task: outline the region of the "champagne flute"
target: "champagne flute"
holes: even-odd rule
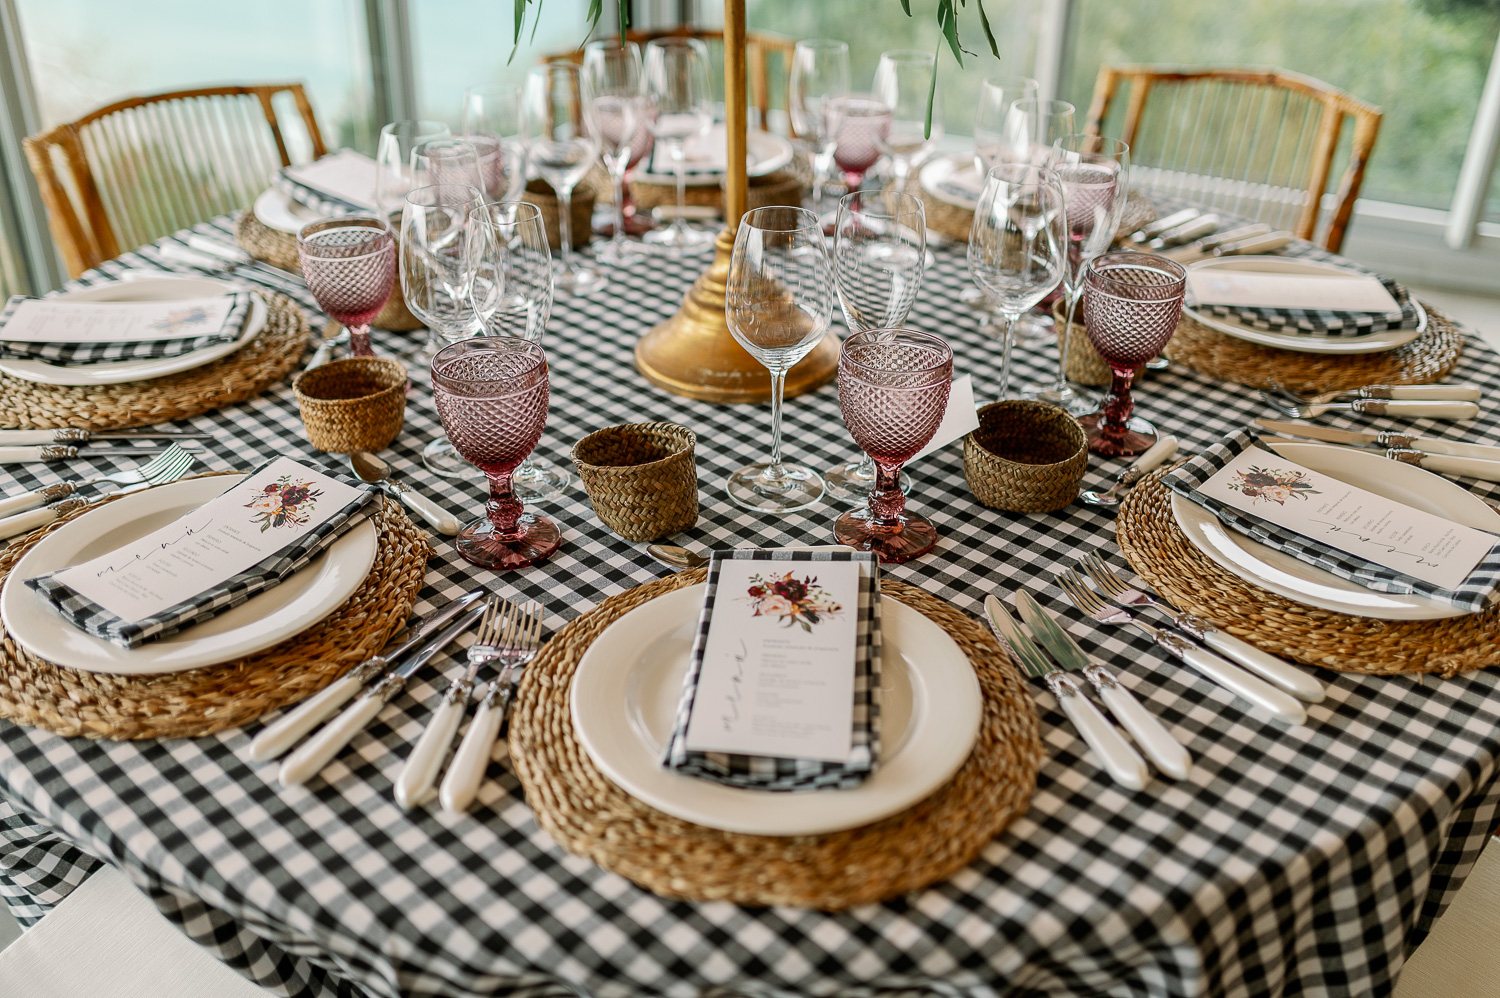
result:
[[[881,152],[880,144],[891,127],[891,108],[869,94],[851,94],[826,100],[824,108],[829,133],[834,137],[834,163],[842,172],[849,193],[856,193],[862,184],[866,173],[878,160]]]
[[[881,54],[874,79],[873,91],[876,98],[891,109],[891,125],[884,135],[877,137],[877,145],[891,160],[895,190],[905,192],[911,170],[929,155],[943,136],[941,93],[933,88],[934,57],[933,53],[909,50],[892,50]],[[931,134],[927,135],[927,117],[930,102],[932,115]]]
[[[772,384],[772,435],[770,460],[743,467],[729,477],[727,487],[730,498],[742,507],[765,512],[782,513],[806,508],[820,499],[825,483],[812,469],[782,463],[781,413],[786,372],[820,342],[831,323],[835,283],[817,215],[806,209],[775,205],[752,210],[743,217],[738,228],[726,288],[726,322],[735,340],[770,372]]]
[[[468,233],[467,220],[469,209],[483,200],[479,190],[469,184],[445,184],[418,187],[407,194],[401,218],[400,263],[401,287],[408,309],[429,328],[428,353],[433,354],[450,342],[476,334],[480,325],[471,299],[466,258]]]
[[[557,292],[582,296],[597,292],[607,284],[608,278],[593,267],[576,262],[572,249],[571,210],[573,188],[588,173],[599,153],[599,140],[589,127],[583,111],[583,95],[580,68],[569,64],[555,63],[535,67],[528,72],[523,117],[528,137],[530,167],[552,187],[557,196],[560,265],[556,272],[554,285]]]
[[[419,184],[414,182],[412,156],[416,147],[426,142],[449,137],[451,133],[447,125],[437,121],[423,120],[403,120],[390,123],[382,127],[377,145],[376,186],[376,201],[379,212],[388,220],[402,211],[406,194]]]
[[[612,240],[596,254],[601,259],[618,264],[627,258],[631,245],[626,237],[625,204],[625,175],[632,158],[636,135],[645,125],[641,54],[637,45],[610,40],[589,42],[585,50],[582,75],[585,104],[592,130],[600,138],[602,158],[612,181],[615,209],[615,222]]]
[[[1008,163],[991,168],[975,212],[968,244],[968,259],[972,278],[1005,320],[998,397],[1004,400],[1008,394],[1013,328],[1018,317],[1046,297],[1061,282],[1065,261],[1066,238],[1063,189],[1049,169]]]
[[[811,39],[797,42],[794,48],[788,82],[789,113],[793,130],[808,143],[813,174],[813,201],[815,209],[823,201],[825,188],[833,163],[835,136],[830,132],[823,106],[828,99],[846,94],[850,90],[849,49],[847,42],[829,39]]]
[[[922,200],[907,194],[888,191],[880,195],[849,194],[840,201],[835,225],[834,266],[836,286],[843,315],[851,332],[903,325],[922,283],[926,254],[925,212]],[[867,453],[861,460],[841,464],[824,475],[827,494],[843,501],[863,502],[875,487],[878,475],[874,461]],[[904,481],[903,488],[910,488],[909,480]]]
[[[486,192],[492,200],[513,199],[519,197],[525,182],[526,138],[521,118],[522,96],[520,87],[509,84],[484,84],[466,88],[461,114],[461,131],[464,137],[487,136],[498,142],[500,157],[499,171],[505,186],[500,190],[492,189],[487,182]],[[486,150],[476,145],[482,160]]]
[[[388,223],[377,217],[356,215],[317,220],[303,227],[298,234],[298,255],[305,282],[321,309],[349,331],[351,354],[355,356],[375,356],[370,344],[370,323],[385,305],[394,287],[397,267],[395,238]]]
[[[654,230],[643,237],[646,241],[679,253],[705,250],[714,243],[715,234],[705,229],[688,226],[682,213],[685,201],[686,145],[689,140],[706,135],[712,124],[713,93],[709,83],[707,47],[700,40],[681,37],[669,37],[649,41],[646,48],[644,70],[646,97],[655,115],[647,115],[647,124],[655,137],[657,147],[666,150],[672,162],[675,176],[677,213],[669,227]]]

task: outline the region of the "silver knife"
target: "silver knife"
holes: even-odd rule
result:
[[[1154,238],[1163,232],[1176,228],[1199,217],[1203,213],[1197,208],[1185,208],[1148,223],[1130,235],[1130,241],[1137,243],[1142,243]]]
[[[1358,446],[1409,449],[1424,453],[1476,458],[1483,460],[1500,461],[1500,446],[1464,443],[1440,438],[1428,438],[1388,431],[1354,431],[1304,423],[1257,418],[1256,424],[1270,431],[1304,438]]]
[[[250,744],[249,759],[258,763],[277,758],[350,699],[367,683],[388,670],[405,655],[418,647],[426,638],[484,595],[484,589],[475,589],[419,617],[379,653],[365,660],[262,730]]]
[[[984,602],[988,623],[998,639],[1007,647],[1027,674],[1044,680],[1055,696],[1060,706],[1103,766],[1115,781],[1128,789],[1141,790],[1145,785],[1149,772],[1142,758],[1097,709],[1074,679],[1055,667],[1032,641],[995,596],[987,595]]]
[[[1015,597],[1021,616],[1036,638],[1064,668],[1080,671],[1093,685],[1114,716],[1131,734],[1137,743],[1163,773],[1177,779],[1188,779],[1192,760],[1188,752],[1155,717],[1144,708],[1129,690],[1101,665],[1091,659],[1025,589],[1017,589]]]
[[[31,430],[0,430],[0,445],[36,445],[85,443],[91,440],[207,439],[214,439],[214,434],[208,432],[143,429],[115,431],[96,431],[72,428]]]
[[[369,687],[348,707],[287,757],[278,773],[282,787],[301,785],[320,771],[360,731],[364,729],[386,703],[403,690],[406,680],[440,653],[465,631],[474,626],[483,614],[486,605],[478,601],[462,611],[462,615],[402,664],[388,672],[380,681]]]
[[[117,447],[95,450],[82,454],[77,447],[70,445],[54,445],[43,446],[0,446],[0,464],[39,462],[50,462],[73,459],[81,456],[91,458],[102,457],[153,456],[161,453],[161,448],[137,448]]]

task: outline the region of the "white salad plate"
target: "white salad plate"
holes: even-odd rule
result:
[[[1343,337],[1285,333],[1256,329],[1233,320],[1206,314],[1185,303],[1183,311],[1197,322],[1222,333],[1256,344],[1290,351],[1323,354],[1352,355],[1382,352],[1400,347],[1423,335],[1429,319],[1420,302],[1412,299],[1418,315],[1418,325],[1412,329],[1385,330],[1364,335]],[[1189,270],[1216,269],[1310,275],[1363,275],[1363,273],[1325,262],[1278,256],[1255,256],[1245,255],[1204,260],[1189,266]]]
[[[760,177],[786,167],[792,160],[796,152],[788,139],[765,131],[749,130],[747,134],[747,176]],[[685,184],[689,186],[714,186],[721,183],[724,176],[723,172],[702,170],[694,171],[690,168],[685,175]],[[644,183],[662,185],[675,185],[675,173],[669,169],[665,172],[649,172],[649,167],[655,165],[654,159],[643,166],[636,179]],[[712,141],[716,136],[721,142],[725,134],[723,126],[719,125],[700,141]]]
[[[581,659],[570,690],[573,725],[586,752],[606,776],[632,796],[666,813],[702,825],[739,833],[782,836],[826,833],[879,820],[915,804],[945,783],[968,757],[978,733],[983,701],[968,658],[940,627],[916,611],[890,598],[882,602],[881,752],[877,771],[855,789],[790,793],[743,790],[664,770],[659,763],[675,719],[705,590],[702,583],[663,595],[625,614],[595,640]]]
[[[44,538],[15,565],[0,592],[0,617],[12,637],[25,649],[49,661],[89,672],[129,675],[170,673],[234,660],[272,646],[319,622],[350,597],[369,574],[378,547],[375,526],[367,521],[351,529],[302,570],[275,587],[204,622],[133,649],[125,649],[85,633],[62,618],[55,608],[22,581],[100,557],[179,519],[244,479],[240,476],[215,476],[181,481],[133,494],[91,511]]]
[[[1376,592],[1270,548],[1227,528],[1206,509],[1173,492],[1170,503],[1175,520],[1193,546],[1231,574],[1284,597],[1320,609],[1385,620],[1427,620],[1461,616],[1465,612],[1449,604],[1419,596]],[[1451,481],[1417,467],[1392,460],[1381,454],[1322,443],[1266,441],[1271,448],[1285,458],[1346,483],[1464,525],[1491,532],[1500,532],[1500,514],[1479,498]]]
[[[269,228],[295,236],[308,223],[325,217],[312,209],[296,201],[283,192],[273,187],[265,190],[257,197],[252,206],[252,211],[256,219]]]
[[[263,299],[253,295],[251,311],[239,340],[214,345],[176,356],[67,366],[34,360],[0,359],[0,372],[30,382],[62,386],[110,385],[157,378],[202,366],[236,352],[265,326],[268,314]],[[134,278],[63,293],[48,300],[83,302],[172,301],[223,295],[245,290],[241,285],[205,278],[164,276]]]

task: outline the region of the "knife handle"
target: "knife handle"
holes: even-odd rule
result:
[[[1465,385],[1428,384],[1430,385],[1399,385],[1395,386],[1379,385],[1368,386],[1363,390],[1369,397],[1400,400],[1441,400],[1478,402],[1481,398],[1481,391],[1477,386]]]
[[[79,500],[68,500],[63,503],[45,506],[6,517],[0,519],[0,539],[12,537],[25,533],[51,523],[73,507],[63,508],[67,502],[79,503]]]
[[[367,695],[361,697],[290,755],[283,763],[279,773],[280,784],[285,787],[303,784],[319,772],[378,714],[385,702],[377,696]]]
[[[1117,783],[1131,790],[1144,789],[1148,775],[1145,762],[1099,711],[1071,678],[1059,672],[1047,675],[1046,679],[1064,712],[1105,769]]]
[[[424,803],[432,796],[437,777],[460,724],[467,705],[467,697],[458,698],[445,695],[403,766],[394,783],[394,798],[403,809],[411,809]]]
[[[1408,417],[1437,418],[1463,420],[1476,418],[1479,413],[1479,406],[1472,402],[1454,401],[1392,400],[1358,399],[1351,404],[1353,411],[1369,414]]]
[[[47,446],[0,446],[0,463],[24,463],[44,461],[48,462],[78,457],[78,448],[71,446],[49,445]]]
[[[1191,771],[1191,757],[1186,748],[1177,741],[1155,716],[1148,712],[1131,691],[1120,683],[1118,679],[1098,665],[1085,670],[1085,674],[1119,723],[1124,726],[1161,772],[1175,779],[1187,779]]]
[[[413,488],[397,483],[391,483],[401,502],[409,509],[416,513],[430,526],[439,533],[446,536],[454,536],[460,531],[461,525],[456,517],[429,497]]]
[[[487,771],[493,748],[505,717],[506,703],[494,703],[495,696],[486,696],[481,702],[442,782],[439,795],[440,804],[446,811],[463,814],[472,803]]]
[[[1218,257],[1261,254],[1282,248],[1290,243],[1294,237],[1292,233],[1282,230],[1219,245],[1213,251],[1213,256]]]
[[[1468,457],[1500,462],[1500,446],[1467,443],[1440,438],[1412,437],[1404,445],[1428,454],[1437,454]]]
[[[76,493],[77,487],[73,482],[61,482],[38,489],[0,499],[0,515],[8,515],[65,498]]]
[[[16,430],[0,430],[0,444],[13,445],[45,445],[57,442],[57,430],[32,430],[18,429]]]
[[[358,692],[362,684],[357,680],[347,675],[339,678],[262,730],[250,744],[249,757],[254,763],[275,759],[287,751],[316,725],[330,716]]]
[[[1325,699],[1326,691],[1322,683],[1305,671],[1223,630],[1205,627],[1202,640],[1212,649],[1248,668],[1281,689],[1306,702],[1317,703]]]
[[[1169,634],[1161,634],[1157,642],[1180,660],[1227,690],[1268,712],[1278,719],[1294,725],[1306,723],[1306,710],[1298,700],[1253,675],[1215,653]]]
[[[1476,458],[1458,456],[1425,454],[1411,451],[1398,451],[1393,454],[1387,454],[1406,463],[1412,463],[1427,470],[1443,474],[1475,478],[1483,481],[1500,482],[1500,460],[1483,460]]]

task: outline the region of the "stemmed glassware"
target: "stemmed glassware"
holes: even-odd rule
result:
[[[932,85],[935,57],[932,53],[909,50],[892,50],[881,54],[873,82],[875,98],[891,109],[891,126],[884,135],[877,138],[878,147],[891,159],[894,189],[904,192],[912,168],[922,162],[943,136],[941,95]],[[929,100],[932,108],[931,135],[926,135]]]
[[[1012,104],[1017,100],[1036,99],[1040,84],[1033,78],[1017,76],[1013,77],[986,77],[982,82],[977,102],[973,132],[976,170],[982,175],[999,163],[1005,144],[1005,124]]]
[[[413,149],[411,163],[414,189],[427,186],[454,185],[470,186],[481,192],[486,192],[486,182],[482,174],[478,152],[469,141],[457,138],[443,138],[422,143]]]
[[[375,356],[370,344],[370,323],[385,305],[395,285],[397,269],[396,242],[390,227],[382,218],[355,215],[323,219],[309,223],[300,230],[297,241],[299,260],[306,284],[322,310],[349,331],[351,355],[356,356]]]
[[[843,514],[834,524],[836,541],[859,550],[876,552],[883,562],[904,562],[933,549],[938,531],[928,519],[905,510],[905,495],[901,482],[901,467],[930,441],[943,420],[951,388],[953,359],[951,349],[942,338],[910,328],[861,330],[844,341],[837,375],[840,407],[846,425],[856,443],[872,458],[878,469],[876,487],[869,493],[868,507]]]
[[[582,71],[585,105],[594,133],[599,137],[602,158],[612,180],[616,216],[613,238],[596,255],[601,259],[617,263],[627,258],[631,245],[626,237],[625,200],[625,175],[632,158],[636,134],[646,126],[641,54],[634,42],[594,41],[586,45]]]
[[[726,322],[735,340],[770,372],[772,384],[772,435],[770,460],[741,468],[728,478],[727,487],[731,500],[747,508],[768,512],[787,512],[812,506],[822,495],[825,483],[812,469],[782,463],[781,413],[786,372],[821,341],[831,322],[835,283],[818,217],[809,210],[784,206],[761,207],[745,214],[738,227],[726,288]]]
[[[788,83],[789,114],[794,132],[806,142],[810,151],[813,180],[812,198],[815,209],[822,202],[826,183],[832,167],[835,142],[824,107],[828,99],[846,94],[850,90],[849,48],[846,42],[830,39],[811,39],[797,42],[792,57]]]
[[[527,512],[512,490],[512,476],[519,463],[536,447],[546,422],[549,398],[548,365],[540,344],[512,337],[473,337],[448,345],[432,359],[431,374],[435,405],[445,432],[460,455],[483,471],[491,483],[486,515],[464,527],[454,539],[458,553],[473,564],[496,570],[515,569],[543,561],[559,548],[560,532],[555,522],[544,516]]]
[[[1045,168],[1010,164],[990,169],[972,223],[968,247],[968,259],[972,278],[1004,320],[999,399],[1007,398],[1014,326],[1018,317],[1046,297],[1061,281],[1064,267],[1066,235],[1063,191],[1054,174]]]
[[[856,193],[863,183],[865,175],[881,156],[881,145],[891,128],[892,116],[890,106],[870,95],[852,94],[827,100],[824,109],[828,130],[834,141],[834,162],[843,174],[849,193]]]
[[[486,194],[492,201],[518,198],[525,183],[526,140],[521,118],[522,97],[520,88],[510,84],[486,84],[466,88],[461,115],[461,137],[474,143],[480,158]],[[486,166],[487,145],[478,141],[483,136],[494,141],[499,157],[493,169]]]
[[[714,243],[715,234],[707,230],[688,226],[683,216],[686,176],[686,145],[688,140],[708,133],[713,121],[713,93],[709,81],[707,48],[701,41],[691,38],[669,37],[648,41],[644,64],[645,92],[649,107],[646,124],[655,137],[656,145],[667,152],[673,164],[676,184],[676,214],[670,226],[654,230],[643,237],[647,242],[680,252],[705,250]]]
[[[1064,135],[1054,143],[1050,164],[1064,191],[1067,238],[1067,265],[1062,279],[1068,319],[1058,339],[1059,362],[1056,384],[1023,392],[1022,396],[1055,404],[1077,417],[1098,409],[1099,396],[1075,388],[1066,381],[1066,362],[1076,307],[1084,287],[1084,275],[1088,262],[1109,249],[1126,206],[1129,170],[1129,147],[1118,139],[1084,134]]]
[[[589,127],[584,112],[580,68],[571,64],[553,63],[532,68],[527,76],[523,119],[529,142],[529,166],[553,188],[557,198],[560,261],[554,281],[556,292],[581,296],[597,292],[607,284],[607,277],[598,270],[576,261],[572,250],[571,207],[573,190],[588,172],[600,152],[599,140]]]
[[[1074,105],[1064,101],[1023,98],[1012,102],[1006,114],[1001,141],[995,146],[996,164],[1011,163],[1044,166],[1049,158],[1054,142],[1063,136],[1077,133]]]
[[[483,200],[479,190],[468,184],[441,184],[416,188],[407,195],[401,217],[400,264],[401,287],[408,309],[428,327],[430,354],[459,338],[474,335],[480,327],[470,294],[470,275],[466,261],[469,210]]]
[[[834,267],[836,286],[843,315],[851,332],[901,326],[905,321],[922,282],[926,252],[925,212],[921,199],[889,190],[881,194],[849,194],[841,200],[835,222]],[[876,486],[876,467],[867,454],[861,460],[838,465],[824,476],[828,495],[846,501],[863,501]]]
[[[1084,316],[1089,338],[1114,375],[1100,411],[1080,418],[1093,452],[1108,456],[1128,456],[1143,452],[1156,442],[1157,432],[1149,422],[1132,414],[1131,382],[1137,369],[1161,352],[1172,337],[1179,319],[1186,286],[1186,271],[1180,264],[1157,255],[1119,250],[1098,256],[1087,266]]]
[[[402,211],[405,197],[410,190],[421,185],[415,182],[412,156],[416,148],[426,142],[448,138],[451,134],[448,126],[439,121],[417,120],[403,120],[390,123],[382,127],[377,145],[376,168],[376,200],[378,209],[383,218],[389,219]]]

